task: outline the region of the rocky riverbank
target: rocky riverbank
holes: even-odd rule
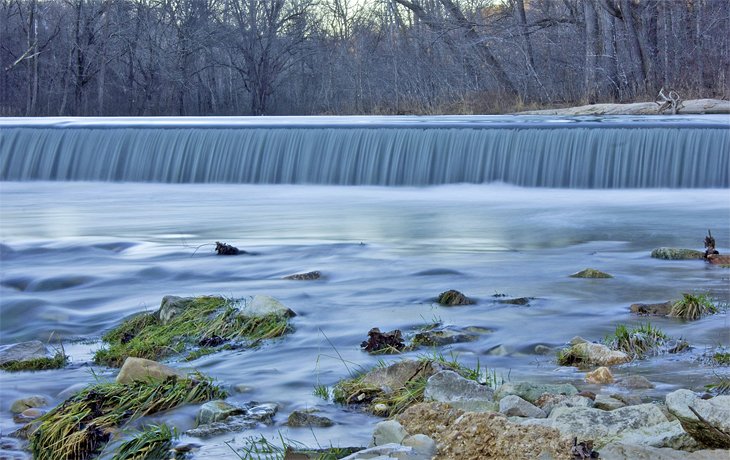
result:
[[[275,452],[283,458],[289,453],[311,458],[384,459],[577,458],[634,459],[727,458],[730,446],[730,387],[725,378],[703,393],[677,388],[657,397],[656,384],[636,374],[637,366],[654,356],[686,353],[690,346],[684,339],[670,337],[648,323],[634,328],[618,325],[614,335],[603,339],[574,337],[564,349],[541,346],[539,353],[553,353],[556,367],[575,367],[583,374],[583,383],[512,381],[496,369],[470,368],[441,354],[439,346],[469,342],[490,330],[446,327],[436,323],[418,329],[371,334],[362,347],[370,353],[399,353],[429,346],[431,351],[417,359],[399,358],[340,381],[331,388],[314,388],[322,399],[336,402],[344,410],[359,410],[385,419],[374,427],[371,445],[321,450],[283,443]],[[36,458],[93,458],[101,452],[115,452],[115,459],[140,458],[141,453],[155,452],[143,458],[195,457],[195,443],[177,442],[174,424],[144,425],[145,418],[186,404],[198,404],[195,426],[183,432],[187,438],[202,439],[275,425],[281,405],[278,401],[228,401],[228,388],[180,367],[183,361],[227,350],[253,347],[296,331],[290,321],[297,313],[270,296],[233,299],[213,296],[191,297],[165,296],[156,312],[133,315],[103,336],[104,345],[93,357],[98,364],[121,368],[114,381],[70,389],[54,408],[42,395],[30,395],[12,402],[16,422],[24,424],[2,447],[2,458],[26,458],[23,449],[29,449]],[[704,295],[688,294],[660,304],[634,304],[630,308],[635,315],[655,315],[690,321],[720,313],[717,302]],[[31,342],[3,348],[0,360],[22,369],[62,353],[61,367],[68,362],[64,352]],[[326,416],[313,409],[288,411],[286,427],[325,428],[338,424],[336,417]],[[471,298],[454,289],[438,295],[433,301],[448,309],[470,309],[487,300]],[[657,259],[703,262],[691,251],[662,248],[651,253]],[[566,277],[584,283],[607,283],[616,277],[591,268]],[[529,297],[509,298],[497,292],[488,302],[508,308],[526,308],[537,299]],[[714,366],[728,366],[727,351],[720,346],[707,356]],[[385,348],[371,347],[374,338],[384,336],[390,340]],[[168,359],[168,366],[154,360]]]

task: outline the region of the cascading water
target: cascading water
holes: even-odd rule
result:
[[[583,188],[722,188],[730,187],[730,120],[725,116],[661,117],[586,117],[558,118],[507,116],[481,117],[331,117],[106,119],[6,119],[0,122],[0,181],[40,180],[193,183],[306,184],[419,186],[455,183],[483,183],[500,182],[530,187]]]

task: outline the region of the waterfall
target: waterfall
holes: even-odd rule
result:
[[[730,188],[730,124],[727,117],[620,117],[559,119],[561,118],[475,117],[342,117],[106,119],[7,119],[0,121],[0,180],[103,181],[190,183],[256,183],[415,186],[455,183],[503,182],[528,187],[585,188]]]

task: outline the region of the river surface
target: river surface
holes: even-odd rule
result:
[[[401,358],[369,355],[358,348],[370,328],[401,329],[407,335],[434,321],[459,327],[475,326],[489,330],[476,341],[439,349],[445,356],[456,355],[465,364],[492,368],[505,379],[580,383],[583,374],[572,368],[556,366],[554,356],[534,353],[537,343],[559,348],[576,335],[599,341],[618,325],[647,322],[628,313],[630,303],[676,300],[685,292],[710,292],[724,307],[720,313],[694,322],[652,317],[651,322],[672,336],[685,338],[695,347],[686,354],[658,357],[615,368],[617,376],[640,373],[658,385],[645,396],[657,398],[678,387],[699,390],[720,371],[703,363],[699,356],[716,346],[730,346],[730,323],[727,312],[730,270],[697,261],[666,261],[649,258],[652,249],[662,246],[702,249],[703,237],[711,228],[721,253],[730,252],[730,195],[727,189],[578,190],[521,188],[507,185],[448,185],[417,188],[356,186],[98,183],[92,182],[0,182],[0,235],[1,241],[0,344],[36,339],[63,345],[72,362],[67,369],[32,373],[0,373],[0,430],[4,435],[20,426],[13,422],[8,406],[18,397],[41,393],[57,404],[59,392],[76,383],[114,378],[116,371],[90,364],[99,336],[131,313],[157,310],[163,295],[273,296],[297,312],[294,333],[251,350],[227,351],[184,364],[208,374],[227,387],[244,383],[252,390],[230,396],[233,402],[277,402],[280,407],[274,426],[206,440],[194,458],[238,458],[233,452],[249,435],[281,436],[316,447],[366,445],[377,419],[313,396],[315,384],[333,385],[353,370]],[[292,409],[317,408],[338,423],[332,428],[292,429],[283,425]],[[457,289],[478,300],[477,305],[447,308],[436,305],[433,298],[447,289]],[[194,408],[185,408],[160,416],[183,430],[194,426]],[[214,241],[226,242],[256,254],[221,258],[213,253]],[[568,276],[589,266],[613,274],[613,279],[575,279]],[[283,280],[284,275],[319,270],[325,279],[314,281]],[[494,294],[534,298],[528,306],[502,305]],[[434,352],[425,348],[405,356]]]

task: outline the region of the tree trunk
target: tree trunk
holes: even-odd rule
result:
[[[597,102],[599,90],[598,78],[599,32],[597,15],[591,0],[586,0],[583,2],[584,20],[585,52],[584,89],[585,93],[584,96],[588,103],[592,104]]]

